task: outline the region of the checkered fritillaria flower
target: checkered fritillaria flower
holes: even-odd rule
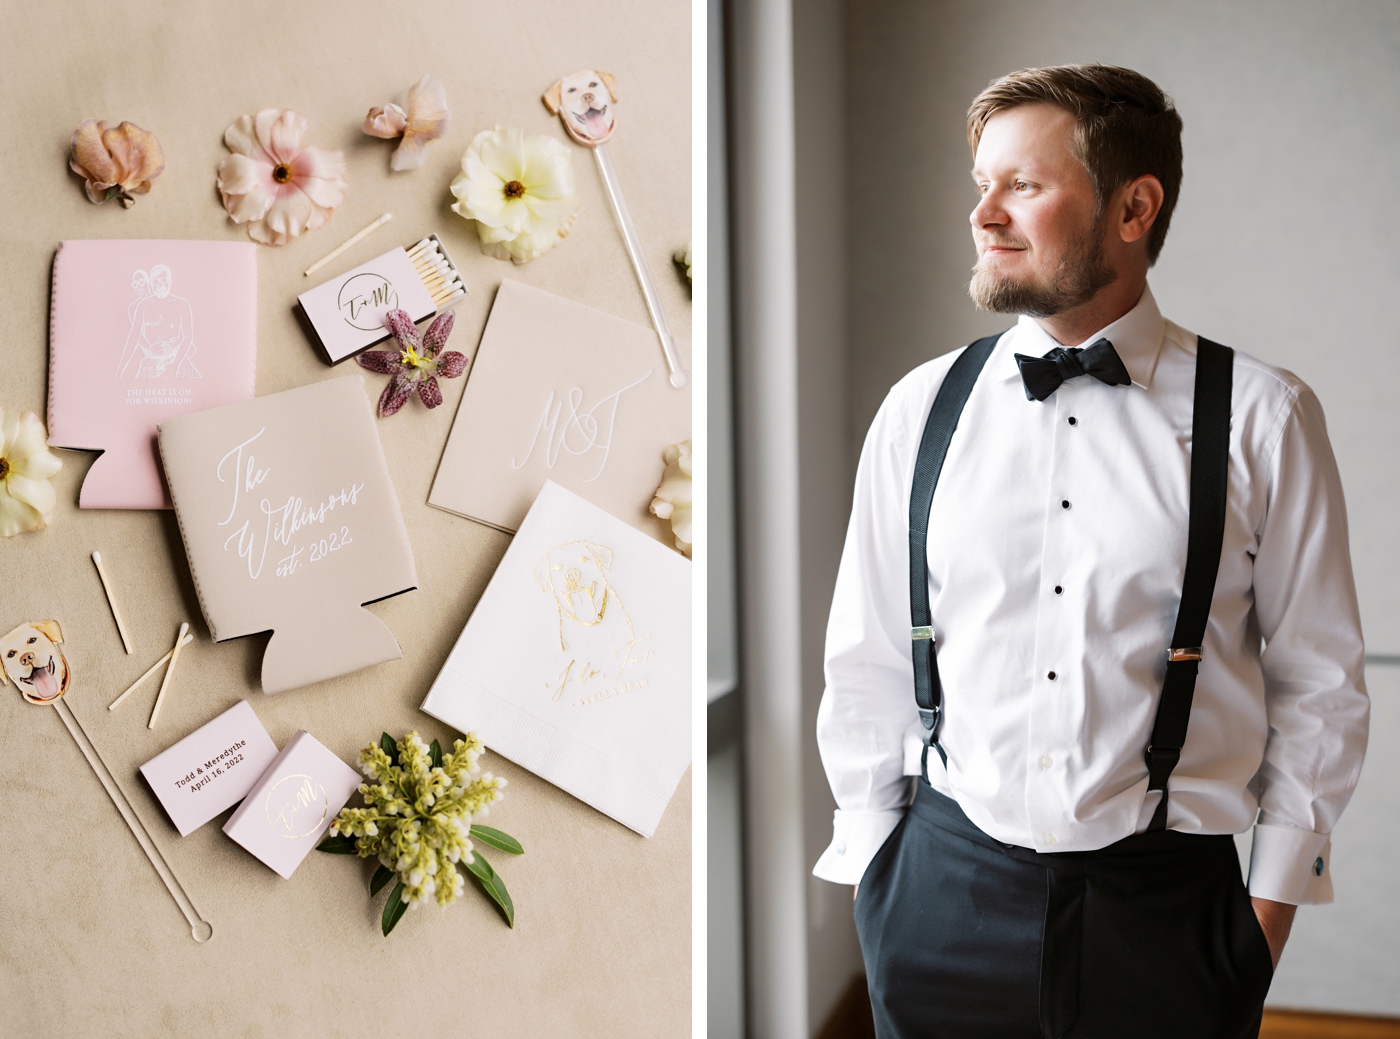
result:
[[[387,417],[399,411],[416,390],[424,406],[430,409],[437,407],[444,400],[436,377],[455,378],[465,373],[467,362],[465,355],[457,351],[440,352],[454,325],[454,313],[449,310],[436,318],[421,338],[414,323],[403,310],[392,310],[385,316],[385,324],[393,335],[399,349],[395,351],[368,351],[357,355],[357,362],[368,370],[393,376],[377,403],[380,417]]]

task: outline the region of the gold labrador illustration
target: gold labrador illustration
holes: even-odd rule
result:
[[[586,70],[563,77],[551,86],[544,96],[544,102],[551,113],[560,115],[568,133],[581,144],[591,146],[606,143],[612,135],[615,128],[612,106],[617,100],[614,76],[607,73]]]
[[[5,676],[15,683],[26,700],[35,704],[55,703],[67,690],[71,673],[59,646],[63,640],[58,622],[50,621],[25,622],[0,639],[0,658]]]
[[[612,551],[606,547],[579,540],[552,548],[534,567],[535,581],[543,591],[552,596],[558,612],[560,649],[570,660],[568,672],[578,665],[575,677],[581,682],[597,675],[616,678],[627,665],[629,653],[636,640],[628,613],[606,577],[613,560]]]

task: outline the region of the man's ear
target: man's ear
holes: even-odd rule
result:
[[[613,558],[613,554],[611,550],[603,546],[585,542],[590,552],[603,570],[610,570]]]
[[[56,644],[64,642],[58,622],[52,620],[31,622],[31,626],[42,633],[52,642]]]
[[[1154,175],[1146,174],[1135,179],[1127,185],[1123,198],[1122,219],[1118,229],[1119,235],[1124,242],[1134,242],[1146,236],[1160,213],[1164,198],[1164,189],[1160,181]]]
[[[609,73],[598,71],[597,73],[608,89],[612,102],[617,103],[618,99],[615,82],[615,77]]]
[[[555,82],[543,95],[543,101],[551,114],[557,115],[561,108],[562,79]]]
[[[537,584],[543,591],[550,592],[552,591],[548,575],[549,560],[549,556],[547,555],[536,563],[533,571],[534,579]]]

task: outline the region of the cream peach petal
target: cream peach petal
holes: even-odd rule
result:
[[[233,153],[275,165],[257,140],[253,119],[250,115],[243,115],[227,128],[224,135],[225,146]]]
[[[13,472],[4,479],[4,485],[11,496],[23,502],[45,516],[53,511],[56,501],[56,493],[51,483],[46,480],[35,480]]]
[[[325,208],[313,205],[312,213],[309,217],[303,230],[310,231],[319,229],[333,214],[333,209]]]
[[[397,104],[372,107],[367,114],[363,128],[366,134],[384,139],[392,139],[403,134],[408,124],[406,113]]]
[[[228,195],[245,195],[256,190],[270,188],[267,165],[242,154],[235,153],[228,156],[220,163],[217,173],[217,182],[221,191]]]
[[[432,138],[406,135],[401,142],[391,157],[390,166],[392,170],[399,171],[421,168],[426,160],[426,145]]]
[[[149,191],[149,182],[162,172],[165,164],[162,149],[155,135],[128,121],[123,121],[118,127],[106,130],[102,136],[103,144],[122,170],[121,183],[130,189],[132,185],[146,184],[145,190]]]
[[[108,189],[115,185],[111,183],[100,183],[90,180],[86,180],[84,185],[86,194],[91,202],[98,204],[105,202],[107,197],[106,193]]]
[[[102,136],[107,127],[105,122],[88,119],[79,126],[72,136],[70,166],[77,173],[92,181],[99,182],[109,186],[118,182],[121,175],[118,166],[103,144]]]
[[[407,111],[409,122],[423,132],[431,125],[436,125],[439,130],[444,129],[450,117],[450,113],[447,104],[445,87],[430,74],[426,74],[415,84],[409,88],[407,100]]]

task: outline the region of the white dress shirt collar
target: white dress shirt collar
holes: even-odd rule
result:
[[[1145,288],[1137,304],[1127,313],[1084,341],[1086,347],[1105,337],[1111,342],[1136,386],[1145,389],[1150,388],[1166,330],[1166,324],[1149,286]],[[1004,336],[997,350],[1004,355],[996,361],[992,370],[999,372],[1000,382],[1021,377],[1014,353],[1043,356],[1060,345],[1031,317],[1022,315],[1013,330],[1014,335]]]

